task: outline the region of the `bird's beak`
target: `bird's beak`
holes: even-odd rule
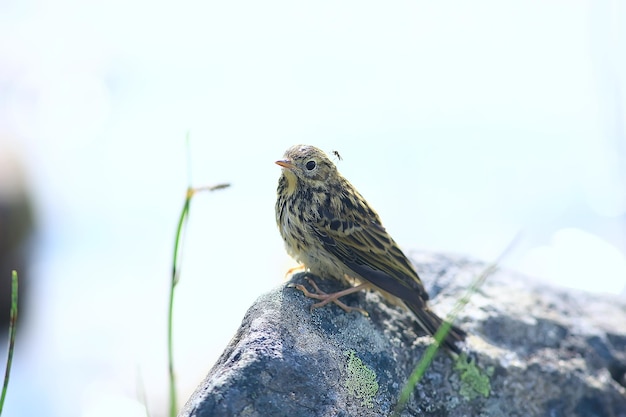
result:
[[[275,162],[275,163],[283,168],[286,168],[291,170],[296,167],[295,166],[290,160],[287,159],[283,160],[279,160]]]

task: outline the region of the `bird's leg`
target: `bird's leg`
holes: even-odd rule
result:
[[[297,271],[305,270],[305,266],[302,264],[299,265],[291,268],[285,273],[285,278],[291,275]]]
[[[361,284],[357,286],[348,288],[348,289],[333,293],[328,294],[319,289],[315,282],[311,279],[307,277],[307,281],[314,287],[315,292],[310,292],[302,284],[296,284],[295,288],[301,291],[307,297],[319,300],[322,300],[318,303],[316,303],[311,306],[311,312],[315,309],[323,306],[331,302],[336,304],[346,312],[357,311],[366,316],[370,315],[365,310],[357,307],[352,307],[348,306],[338,299],[341,297],[369,288],[370,284]]]

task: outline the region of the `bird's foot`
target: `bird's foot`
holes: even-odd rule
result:
[[[363,284],[330,294],[323,292],[312,279],[307,278],[307,282],[314,288],[314,292],[310,292],[307,288],[300,284],[290,285],[301,291],[306,297],[321,300],[321,301],[310,306],[311,313],[314,309],[319,308],[331,302],[334,303],[347,312],[357,311],[366,316],[370,316],[366,310],[356,307],[352,307],[348,306],[338,299],[339,298],[365,289],[369,287],[369,284]]]

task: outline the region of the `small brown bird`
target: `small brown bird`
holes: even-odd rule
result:
[[[415,315],[420,326],[432,336],[444,321],[430,310],[427,304],[429,297],[416,271],[383,226],[379,217],[355,188],[342,176],[329,158],[318,148],[307,145],[295,145],[286,151],[283,159],[275,162],[283,168],[277,191],[276,219],[288,253],[312,273],[321,277],[330,277],[342,280],[345,276],[358,280],[361,284],[336,293],[327,294],[319,290],[314,282],[310,281],[316,292],[310,292],[302,286],[296,286],[307,296],[322,301],[312,305],[312,309],[334,302],[347,311],[357,310],[365,313],[362,309],[350,308],[340,301],[339,297],[361,290],[372,287],[403,302]],[[460,352],[455,343],[464,340],[466,335],[464,331],[452,325],[443,345],[455,352]]]

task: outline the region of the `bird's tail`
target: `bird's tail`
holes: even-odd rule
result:
[[[445,321],[439,317],[426,306],[415,306],[407,303],[407,305],[411,311],[415,314],[418,322],[423,329],[431,335],[434,336],[438,329]],[[451,324],[448,332],[445,338],[442,342],[443,345],[451,351],[460,355],[460,350],[456,343],[465,340],[467,333],[456,326]]]

